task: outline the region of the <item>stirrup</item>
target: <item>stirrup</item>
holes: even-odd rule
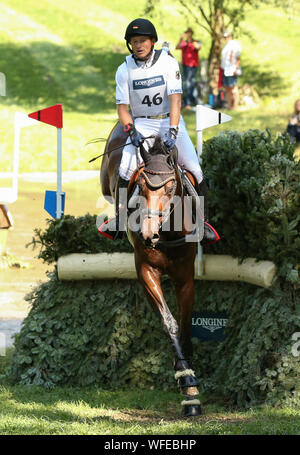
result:
[[[110,240],[115,240],[123,238],[124,234],[124,232],[123,230],[115,229],[110,229],[107,225],[108,223],[113,222],[115,223],[116,217],[112,218],[111,218],[102,223],[98,229],[99,234],[109,239]]]
[[[114,217],[107,220],[102,223],[98,229],[98,232],[103,236],[109,239],[110,240],[115,240],[123,238],[125,230],[123,229],[120,230],[120,212],[124,211],[126,207],[121,207],[119,210],[119,214]],[[113,226],[110,228],[107,223],[111,223]]]
[[[120,175],[117,183],[115,207],[116,212],[116,216],[107,220],[98,228],[98,232],[103,236],[111,240],[121,239],[124,235],[124,229],[120,229],[120,218],[122,218],[120,212],[125,209],[126,204],[125,206],[119,206],[119,192],[121,188],[128,188],[129,181],[125,180]],[[114,226],[112,227],[106,226],[110,222]],[[121,227],[125,227],[125,225]]]
[[[203,238],[201,242],[202,245],[206,245],[215,243],[220,240],[220,237],[218,233],[208,222],[204,222],[204,234]]]

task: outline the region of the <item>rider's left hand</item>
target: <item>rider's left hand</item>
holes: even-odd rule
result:
[[[178,128],[171,127],[167,133],[165,133],[163,137],[163,141],[165,145],[168,150],[172,150],[175,146],[178,130]]]

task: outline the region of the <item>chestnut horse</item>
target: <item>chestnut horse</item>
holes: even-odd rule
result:
[[[182,402],[184,416],[194,416],[202,413],[199,398],[198,382],[191,367],[192,350],[191,333],[192,312],[194,301],[194,266],[197,249],[197,240],[189,241],[193,233],[193,227],[188,219],[180,229],[174,230],[176,206],[183,207],[186,194],[183,174],[189,174],[189,181],[196,185],[192,175],[177,166],[175,154],[167,153],[159,137],[155,142],[154,147],[147,152],[142,145],[140,151],[144,162],[136,171],[128,189],[128,216],[127,235],[134,248],[135,265],[138,279],[143,288],[147,298],[161,318],[163,328],[171,344],[174,356],[175,377],[185,398]],[[125,144],[127,138],[119,122],[114,128],[107,141],[101,168],[101,183],[103,196],[107,198],[115,197],[116,184],[122,152],[120,145]],[[161,288],[161,276],[166,273],[174,282],[178,307],[178,324],[169,309]],[[131,202],[137,194],[145,201],[144,208],[138,212],[139,223],[140,229],[133,229],[130,222],[130,216],[134,211],[130,208]],[[162,229],[168,221],[170,228]],[[182,213],[182,219],[188,217]]]

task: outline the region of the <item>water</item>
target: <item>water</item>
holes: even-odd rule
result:
[[[0,269],[0,335],[4,333],[6,338],[6,346],[13,344],[12,333],[20,329],[20,324],[27,315],[30,309],[30,305],[24,298],[34,287],[48,279],[46,272],[52,270],[53,266],[44,263],[39,259],[37,259],[38,251],[26,246],[33,238],[35,228],[47,228],[46,220],[51,218],[44,209],[44,194],[46,189],[51,190],[56,190],[56,176],[53,172],[45,174],[23,174],[19,180],[19,192],[17,201],[9,206],[14,222],[14,228],[8,232],[7,253],[28,264],[28,268],[18,268]],[[65,213],[75,216],[81,216],[87,213],[94,214],[99,214],[103,205],[106,213],[112,213],[113,208],[103,201],[100,193],[99,174],[93,171],[85,172],[63,173],[63,190],[66,194]],[[0,187],[2,182],[0,179]]]

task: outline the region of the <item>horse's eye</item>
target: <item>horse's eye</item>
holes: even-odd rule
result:
[[[172,193],[174,188],[174,184],[172,184],[172,185],[167,187],[166,192],[167,194],[171,194]]]
[[[145,193],[146,187],[146,183],[142,181],[140,182],[139,183],[139,188],[141,193]]]

